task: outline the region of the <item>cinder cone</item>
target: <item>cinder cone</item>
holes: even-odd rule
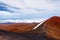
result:
[[[56,16],[54,16],[52,17],[45,21],[47,22],[44,23],[44,27],[43,27],[46,34],[46,36],[51,37],[49,38],[59,39],[60,40],[60,17]]]

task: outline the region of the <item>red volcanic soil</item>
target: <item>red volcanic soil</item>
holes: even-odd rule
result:
[[[60,40],[60,17],[55,16],[50,18],[45,22],[44,26],[45,30],[45,31],[47,35],[47,36],[58,39]]]
[[[0,40],[60,40],[60,17],[56,16],[52,17],[48,19],[37,28],[38,29],[32,30],[38,23],[20,23],[6,24],[0,24]]]
[[[42,27],[41,29],[42,26],[43,28],[43,24],[39,26],[36,30],[32,30],[32,28],[33,28],[39,23],[20,23],[16,24],[0,24],[0,28],[1,26],[0,31],[0,40],[54,40],[50,38],[49,38],[44,35],[42,34],[44,34],[42,30],[41,32]],[[17,31],[15,30],[18,29]],[[5,27],[6,27],[6,28],[5,29]],[[23,30],[22,31],[22,29],[23,29]],[[18,32],[18,30],[19,30],[19,31]]]
[[[41,30],[40,32],[41,28],[39,28],[36,30],[32,30],[32,28],[33,28],[39,23],[19,23],[17,24],[0,24],[0,40],[40,40],[51,39],[49,38],[48,38],[42,35]],[[17,31],[17,29],[18,29],[18,30]]]
[[[0,24],[0,29],[2,30],[6,30],[7,31],[19,33],[31,31],[38,23],[14,23],[12,24]]]

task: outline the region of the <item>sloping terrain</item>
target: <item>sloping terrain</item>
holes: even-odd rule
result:
[[[60,40],[60,17],[55,16],[53,17],[52,17],[47,20],[38,27],[37,29],[33,30],[32,29],[39,23],[20,23],[6,24],[0,24],[0,40]]]
[[[40,26],[38,29],[32,31],[32,30],[28,32],[24,32],[24,33],[15,33],[15,32],[7,31],[7,30],[0,30],[0,40],[53,40],[43,35],[45,33],[40,33],[42,32],[40,27],[42,27],[43,25],[43,24]],[[32,25],[35,26],[37,23],[28,23],[28,25],[31,25],[32,26]],[[1,25],[5,26],[2,23]],[[25,25],[26,23],[25,24],[23,23],[21,25],[24,24]],[[31,24],[33,24],[31,25]],[[24,27],[25,27],[25,26]]]

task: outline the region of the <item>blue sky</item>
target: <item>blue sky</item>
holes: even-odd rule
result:
[[[8,20],[13,19],[20,19],[18,20],[25,19],[32,19],[30,20],[35,19],[44,19],[48,18],[52,16],[60,16],[60,0],[0,0],[0,19],[10,19]]]

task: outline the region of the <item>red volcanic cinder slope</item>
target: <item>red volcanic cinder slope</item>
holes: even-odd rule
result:
[[[32,28],[33,28],[38,24],[36,23],[15,23],[11,24],[0,24],[0,30],[4,30],[12,32],[21,33],[27,32],[32,30]]]
[[[30,34],[36,34],[37,35],[37,34],[40,36],[41,35],[42,38],[42,34],[39,34],[42,33],[45,34],[44,36],[48,37],[48,38],[51,38],[56,40],[60,40],[60,17],[56,16],[51,17],[51,18],[47,19],[46,21],[40,25],[38,28],[35,29],[35,30],[32,30],[38,23],[13,23],[13,24],[0,24],[0,30],[5,30],[5,31],[14,32],[15,33],[16,32],[16,33],[22,33],[23,36],[23,33],[26,33],[24,37],[26,36],[27,33],[29,35],[29,32]],[[34,37],[36,38],[35,36]],[[42,29],[44,29],[42,30]],[[22,39],[24,39],[22,38]],[[32,38],[33,38],[33,37]],[[39,38],[39,37],[38,37]],[[43,37],[44,38],[44,37]],[[44,39],[45,40],[45,39]]]
[[[52,17],[47,20],[46,21],[44,25],[44,29],[46,34],[46,36],[56,39],[59,39],[60,40],[60,17],[56,16],[54,16]]]

